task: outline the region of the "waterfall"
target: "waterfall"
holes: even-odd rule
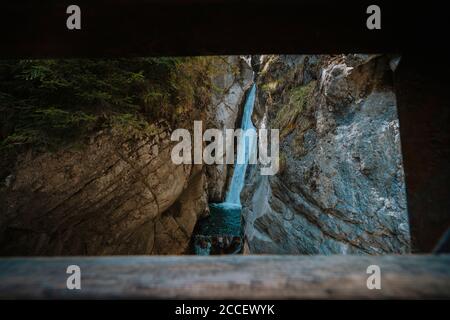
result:
[[[194,252],[198,255],[221,254],[236,254],[242,252],[242,234],[240,194],[243,188],[247,166],[256,141],[255,137],[251,135],[244,135],[238,140],[237,153],[244,157],[238,162],[236,159],[233,174],[229,189],[226,195],[225,202],[221,203],[212,203],[209,205],[210,209],[210,215],[206,218],[200,221],[194,239]],[[256,87],[254,83],[245,102],[241,126],[241,130],[255,129],[251,120],[255,99]]]
[[[250,152],[254,150],[254,143],[256,142],[253,136],[244,136],[239,142],[238,148],[244,152],[244,159],[243,163],[238,163],[236,161],[232,178],[225,200],[225,202],[233,204],[240,205],[240,194],[243,188],[247,166],[249,161]],[[253,111],[255,99],[256,86],[257,85],[253,84],[245,103],[243,115],[241,125],[241,129],[244,131],[250,129],[255,129],[255,128],[251,120],[251,118]]]

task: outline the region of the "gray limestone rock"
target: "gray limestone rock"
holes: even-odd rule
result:
[[[247,174],[245,187],[241,197],[245,227],[245,234],[249,253],[324,254],[361,254],[406,253],[410,251],[409,230],[396,103],[391,82],[392,75],[388,58],[383,56],[345,55],[314,57],[315,64],[306,64],[306,57],[274,56],[267,58],[258,79],[258,107],[261,111],[255,114],[257,124],[264,116],[270,128],[280,127],[280,150],[282,167],[279,173],[273,176],[260,176],[257,166],[250,166]],[[285,114],[291,114],[286,121]]]

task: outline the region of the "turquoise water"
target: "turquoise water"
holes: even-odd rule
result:
[[[242,234],[241,213],[242,209],[240,201],[240,195],[244,185],[245,175],[253,145],[256,142],[252,136],[240,140],[240,144],[236,148],[243,148],[244,152],[244,162],[238,164],[236,160],[232,179],[224,203],[209,204],[210,212],[210,216],[198,222],[196,235],[194,238],[194,247],[196,255],[222,254],[239,253],[242,248]],[[245,130],[250,129],[255,129],[251,120],[255,99],[256,86],[254,84],[250,91],[244,106],[244,111],[241,125],[241,129]]]
[[[220,203],[216,204],[209,204],[210,214],[211,215],[199,222],[200,229],[200,233],[203,235],[213,236],[218,235],[224,235],[241,236],[241,206],[239,205],[227,203]]]

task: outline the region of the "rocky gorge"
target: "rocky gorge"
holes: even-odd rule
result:
[[[228,174],[226,166],[176,165],[171,161],[171,150],[174,143],[170,139],[170,127],[163,123],[158,123],[156,133],[130,137],[111,130],[102,130],[90,136],[82,148],[62,148],[54,152],[35,153],[25,152],[18,157],[13,170],[4,180],[0,193],[1,208],[0,223],[0,253],[4,255],[105,255],[128,254],[182,254],[188,252],[192,233],[198,218],[209,214],[208,202],[223,198]],[[195,120],[203,120],[207,127],[220,128],[234,128],[245,93],[253,81],[253,71],[245,60],[237,56],[214,59],[214,72],[210,75],[213,88],[209,102],[201,114],[192,111],[183,123],[188,124]]]
[[[281,170],[276,176],[259,176],[254,166],[247,174],[246,184],[241,196],[247,248],[247,253],[298,254],[366,254],[407,253],[410,249],[409,229],[396,102],[392,81],[399,57],[371,55],[339,55],[335,56],[259,56],[257,84],[259,89],[254,114],[255,125],[280,128]]]
[[[254,83],[256,91],[252,120],[256,128],[280,128],[280,171],[274,176],[262,176],[257,165],[249,165],[245,174],[244,188],[240,198],[245,254],[367,254],[406,253],[410,251],[409,229],[396,104],[392,78],[399,57],[383,55],[264,55],[219,57],[213,61],[214,72],[208,74],[208,86],[195,88],[207,98],[201,110],[183,113],[183,126],[201,119],[207,128],[229,129],[240,127],[245,101]],[[169,139],[174,126],[159,120],[153,133],[129,137],[110,129],[103,129],[89,135],[82,148],[63,148],[50,152],[21,152],[12,169],[5,175],[0,190],[0,255],[96,255],[137,254],[191,254],[191,243],[196,225],[210,215],[209,204],[223,202],[233,175],[233,167],[225,164],[209,165],[175,165],[170,158],[173,142]]]

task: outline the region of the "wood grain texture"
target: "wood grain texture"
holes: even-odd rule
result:
[[[32,258],[0,258],[0,298],[7,299],[25,298],[34,299],[131,299],[159,299],[163,298],[212,299],[347,299],[450,298],[450,255],[412,255],[408,256],[228,256],[214,257],[180,256],[78,257]],[[66,290],[66,267],[72,264],[80,265],[82,290]],[[366,285],[367,277],[366,268],[373,263],[381,267],[381,290],[369,290]]]

